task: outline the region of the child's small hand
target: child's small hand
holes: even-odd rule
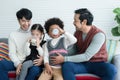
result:
[[[59,27],[58,26],[58,30],[60,31],[60,34],[64,34],[66,32],[64,30]]]
[[[45,65],[45,72],[49,73],[48,74],[52,75],[53,73],[51,66],[47,63]]]
[[[17,67],[16,71],[16,75],[19,75],[21,70],[22,64],[19,64]]]
[[[29,37],[27,41],[28,42],[30,43],[32,38],[33,37]]]
[[[33,63],[35,66],[39,66],[42,65],[43,57],[42,56],[38,56],[37,54],[38,59],[35,59],[33,62]]]

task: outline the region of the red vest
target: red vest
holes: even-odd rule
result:
[[[77,31],[75,32],[75,36],[77,39],[77,43],[76,43],[78,50],[78,54],[80,54],[84,53],[89,46],[95,34],[99,33],[97,32],[101,32],[104,33],[102,31],[94,26],[91,26],[91,28],[86,37],[83,42],[82,36],[82,32],[81,31]],[[108,55],[107,54],[106,45],[106,41],[105,41],[100,49],[100,50],[88,61],[95,62],[107,61]]]

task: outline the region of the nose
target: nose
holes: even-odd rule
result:
[[[75,25],[75,21],[73,21],[73,25]]]
[[[29,22],[26,21],[25,24],[27,27],[29,24]]]

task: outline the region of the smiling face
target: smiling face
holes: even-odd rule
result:
[[[75,25],[77,31],[78,30],[82,31],[86,28],[87,24],[86,26],[87,23],[87,20],[85,19],[81,22],[79,18],[80,16],[80,14],[75,14],[74,16],[74,20],[73,24]]]
[[[55,24],[53,25],[51,25],[49,29],[48,35],[52,38],[56,38],[60,37],[60,32],[58,28],[59,26]],[[57,32],[57,30],[58,30],[58,31]],[[55,31],[55,32],[54,33],[54,31]],[[55,34],[56,33],[58,34]]]
[[[21,28],[22,30],[27,31],[29,29],[31,22],[31,20],[28,20],[23,17],[23,18],[18,20]]]
[[[82,28],[82,25],[79,18],[80,16],[80,14],[75,14],[74,16],[74,20],[73,24],[75,25],[77,31],[78,30]]]

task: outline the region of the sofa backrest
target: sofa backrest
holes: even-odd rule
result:
[[[0,38],[0,42],[3,42],[8,44],[8,38]]]
[[[106,39],[106,44],[108,55],[108,62],[112,62],[111,61],[114,55],[120,54],[120,41],[118,40],[108,39],[107,41]],[[71,45],[70,47],[69,45],[68,51],[69,55],[74,55],[76,52],[77,51],[75,46]],[[3,42],[8,44],[8,38],[0,38],[0,42]]]

